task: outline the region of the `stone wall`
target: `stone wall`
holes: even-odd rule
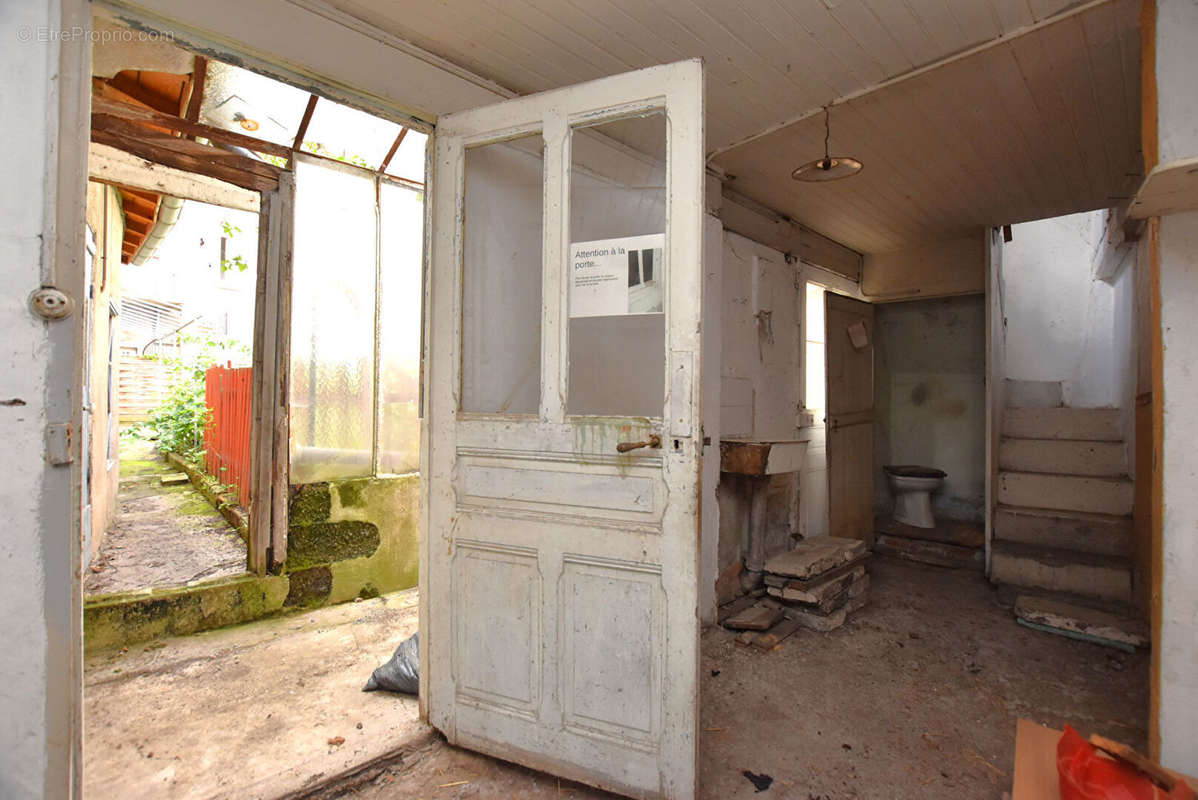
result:
[[[247,575],[197,583],[191,586],[102,596],[89,599],[84,608],[85,647],[89,651],[125,645],[171,635],[182,635],[235,624],[279,613],[344,602],[410,588],[417,584],[418,558],[418,475],[408,475],[303,485],[292,487],[287,559],[282,575],[262,577]]]

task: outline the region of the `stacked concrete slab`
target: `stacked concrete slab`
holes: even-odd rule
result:
[[[805,627],[820,631],[830,631],[841,626],[849,615],[866,605],[870,580],[865,566],[869,553],[863,541],[831,537],[818,537],[801,543],[791,551],[768,560],[765,566],[765,581],[767,594],[779,604],[784,615]]]

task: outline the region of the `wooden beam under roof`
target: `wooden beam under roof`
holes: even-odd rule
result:
[[[109,146],[92,142],[89,147],[88,161],[89,179],[115,186],[125,193],[136,191],[160,193],[188,200],[258,213],[261,204],[258,193],[214,178],[164,166]]]
[[[380,173],[384,173],[408,133],[408,127],[401,127],[397,136],[383,160],[377,171]]]
[[[184,171],[205,175],[255,191],[273,191],[277,186],[281,170],[273,165],[234,153],[147,129],[142,125],[114,117],[94,115],[91,141],[111,146],[153,162]]]
[[[211,141],[235,146],[284,158],[290,156],[290,150],[285,146],[232,131],[186,120],[181,118],[113,100],[101,94],[93,97],[92,112],[94,121],[97,116],[126,120],[157,129],[207,138]]]

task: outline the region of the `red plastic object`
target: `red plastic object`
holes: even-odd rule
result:
[[[1102,756],[1093,745],[1086,741],[1070,726],[1066,725],[1057,748],[1057,762],[1062,800],[1194,800],[1194,792],[1180,779],[1172,791],[1166,791],[1157,786],[1146,776],[1128,764]]]

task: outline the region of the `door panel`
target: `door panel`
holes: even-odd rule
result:
[[[699,397],[703,159],[701,64],[695,61],[657,67],[440,118],[434,145],[424,424],[421,568],[421,706],[431,722],[455,743],[636,797],[691,798],[696,790],[698,661]],[[587,284],[574,269],[600,270]]]
[[[828,496],[830,536],[872,540],[873,532],[874,475],[873,466],[874,366],[873,362],[874,314],[870,304],[827,292],[825,296],[826,350]]]

